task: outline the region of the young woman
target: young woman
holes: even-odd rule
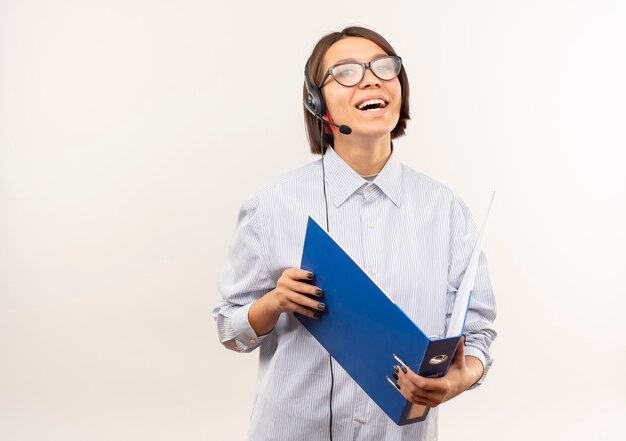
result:
[[[287,174],[261,189],[242,206],[233,245],[219,283],[223,299],[213,310],[221,342],[228,348],[245,353],[260,348],[258,386],[249,435],[250,440],[436,440],[438,405],[481,383],[492,361],[489,348],[496,334],[491,324],[495,317],[495,304],[484,256],[480,262],[463,341],[446,376],[428,379],[400,368],[395,374],[402,394],[411,402],[433,406],[426,421],[399,427],[389,419],[294,317],[295,312],[317,319],[325,313],[324,292],[307,282],[314,275],[299,268],[307,219],[310,215],[321,225],[328,225],[331,235],[428,335],[444,335],[454,298],[478,234],[467,206],[448,188],[399,162],[391,140],[403,134],[409,117],[409,83],[400,59],[384,37],[366,28],[352,27],[322,37],[308,60],[305,75],[305,123],[312,153],[325,153],[322,159]]]

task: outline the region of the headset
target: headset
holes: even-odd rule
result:
[[[329,124],[338,128],[340,133],[347,135],[351,134],[352,130],[348,125],[339,125],[325,118],[326,108],[321,90],[315,85],[309,75],[309,69],[310,57],[306,64],[304,72],[305,84],[307,92],[307,97],[304,101],[304,106],[308,112],[312,114],[316,118],[325,123]],[[319,145],[323,155],[325,150],[322,145]],[[320,144],[322,144],[321,139]]]

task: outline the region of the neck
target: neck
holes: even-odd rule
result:
[[[379,173],[385,165],[391,154],[391,143],[390,134],[385,135],[387,136],[374,140],[369,139],[365,141],[352,135],[346,136],[336,136],[334,140],[334,151],[356,172],[362,176],[367,176]]]

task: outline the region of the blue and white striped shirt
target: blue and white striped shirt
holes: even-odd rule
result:
[[[219,285],[223,298],[213,310],[221,342],[229,349],[246,353],[260,347],[258,386],[249,433],[250,441],[289,440],[325,441],[329,439],[329,404],[331,379],[328,354],[291,313],[281,315],[275,327],[269,334],[258,337],[248,321],[248,309],[253,302],[275,287],[278,279],[286,268],[299,267],[308,215],[325,226],[325,207],[322,184],[322,162],[319,160],[283,176],[259,191],[242,206],[234,239]],[[448,188],[400,163],[393,152],[383,169],[371,183],[361,177],[329,147],[325,159],[330,233],[427,335],[443,335],[451,312],[454,298],[477,238],[477,228],[466,205]],[[390,420],[333,359],[334,383],[332,402],[333,416],[333,440],[437,440],[438,411],[432,408],[426,421],[399,427]],[[483,362],[486,374],[492,362],[489,348],[496,335],[491,323],[495,318],[495,302],[489,279],[485,257],[481,256],[466,326],[465,354],[475,356]],[[354,342],[359,346],[368,342]]]

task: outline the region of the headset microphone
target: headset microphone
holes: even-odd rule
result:
[[[320,120],[325,123],[329,124],[338,128],[340,133],[347,135],[351,134],[352,130],[349,126],[345,125],[339,125],[318,115],[314,114],[307,106],[307,109],[312,115]]]

